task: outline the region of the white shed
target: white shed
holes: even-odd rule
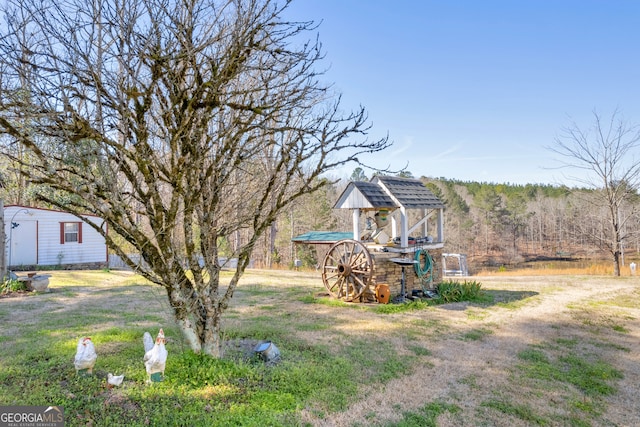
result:
[[[76,216],[67,212],[16,205],[7,205],[4,210],[4,218],[6,242],[6,258],[9,268],[44,266],[75,265],[81,266],[92,265],[108,265],[108,251],[104,237],[91,226]],[[98,216],[84,215],[82,219],[106,227]]]

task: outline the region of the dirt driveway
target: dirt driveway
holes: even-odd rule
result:
[[[576,425],[575,419],[590,419],[586,425],[640,426],[640,278],[566,277],[560,276],[538,277],[475,277],[497,302],[485,307],[459,303],[421,311],[394,315],[395,321],[409,325],[432,325],[434,333],[415,339],[430,352],[411,374],[365,391],[360,399],[346,411],[321,418],[306,413],[307,421],[316,426],[347,426],[371,424],[373,413],[377,424],[400,421],[402,413],[418,411],[430,402],[455,405],[459,411],[446,411],[437,418],[437,426],[459,426]],[[566,374],[569,382],[532,379],[522,355],[531,354],[547,354],[552,360],[583,360],[608,363],[623,375],[615,382],[617,391],[605,396],[596,397],[570,384],[570,372]],[[370,317],[368,313],[358,312],[355,316]],[[571,412],[580,412],[580,417],[571,417]],[[354,322],[367,320],[354,318]]]

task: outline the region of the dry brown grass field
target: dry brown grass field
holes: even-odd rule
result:
[[[446,411],[437,417],[436,426],[526,426],[530,425],[621,426],[640,426],[640,277],[625,276],[616,278],[609,275],[608,267],[600,265],[587,270],[580,269],[509,271],[492,275],[486,273],[465,279],[479,281],[493,302],[485,304],[457,303],[386,315],[369,310],[346,309],[320,305],[308,306],[276,296],[246,307],[241,296],[235,302],[236,311],[260,312],[260,305],[278,305],[277,310],[295,318],[299,315],[317,317],[320,324],[332,318],[333,328],[304,332],[307,342],[339,347],[348,339],[384,338],[413,363],[411,373],[382,384],[371,384],[365,387],[347,410],[337,413],[317,415],[312,407],[304,411],[304,419],[314,426],[417,425],[407,421],[407,414],[418,413],[431,402],[460,410]],[[289,273],[283,275],[281,286],[295,286],[295,276],[290,278]],[[612,386],[600,390],[600,385],[587,383],[590,377]]]

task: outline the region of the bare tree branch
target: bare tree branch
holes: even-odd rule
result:
[[[287,22],[281,18],[290,1],[253,0],[189,1],[162,0],[112,1],[64,1],[9,0],[0,32],[0,132],[22,145],[31,155],[22,159],[5,146],[2,153],[21,165],[41,201],[77,214],[96,213],[108,223],[111,233],[104,235],[110,247],[145,277],[165,288],[175,317],[193,350],[220,356],[220,318],[249,262],[254,245],[288,204],[324,186],[323,173],[350,162],[358,163],[359,154],[380,152],[390,145],[387,138],[368,140],[367,116],[363,108],[344,114],[339,97],[321,82],[322,72],[316,71],[323,56],[318,38],[301,42],[315,27],[314,22]],[[219,285],[220,243],[235,239],[242,233],[232,255],[238,258],[238,269],[223,293]],[[137,248],[142,262],[128,252],[128,247]]]
[[[596,190],[596,198],[590,201],[605,208],[610,233],[606,239],[599,239],[611,254],[614,264],[614,275],[620,275],[620,260],[622,252],[622,241],[629,237],[627,227],[623,227],[628,219],[636,215],[635,208],[636,204],[628,204],[632,209],[632,213],[622,219],[620,215],[621,208],[626,202],[637,195],[640,184],[640,159],[636,155],[640,140],[640,128],[636,125],[631,125],[621,118],[617,110],[607,122],[596,112],[594,112],[594,123],[588,131],[581,130],[575,122],[564,129],[550,150],[563,158],[562,163],[563,168],[583,170],[585,175],[574,180]],[[594,238],[594,233],[589,234]]]

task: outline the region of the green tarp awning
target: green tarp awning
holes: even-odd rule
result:
[[[312,231],[300,235],[290,239],[295,243],[322,244],[331,244],[339,241],[345,239],[353,239],[353,232],[344,232],[322,231]]]

